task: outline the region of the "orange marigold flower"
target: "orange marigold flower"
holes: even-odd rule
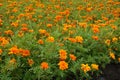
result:
[[[43,40],[41,39],[39,39],[38,42],[40,44],[44,44]]]
[[[18,34],[19,37],[23,37],[24,36],[24,32],[23,31],[19,31]]]
[[[98,40],[99,39],[98,36],[93,36],[91,37],[95,40]]]
[[[87,13],[88,12],[92,11],[93,8],[89,7],[87,8],[86,9]]]
[[[23,50],[22,52],[22,56],[25,57],[30,56],[30,51],[28,50]]]
[[[26,27],[22,27],[21,30],[24,31],[28,31],[28,28]]]
[[[75,61],[76,60],[76,56],[72,54],[69,54],[69,55],[71,59],[71,60]]]
[[[50,68],[49,67],[49,66],[47,62],[42,62],[40,67],[45,70],[46,69]]]
[[[68,63],[64,61],[61,61],[58,63],[59,67],[60,70],[64,70],[68,69]]]
[[[27,31],[31,33],[35,31],[32,29]]]
[[[78,23],[79,26],[83,28],[86,28],[87,27],[87,23],[83,22]]]
[[[39,32],[41,34],[46,34],[48,32],[46,30],[42,29],[40,29]]]
[[[4,4],[0,3],[0,7],[1,6]]]
[[[112,42],[114,42],[118,41],[118,38],[114,37],[112,38]]]
[[[81,68],[84,72],[85,73],[91,70],[91,69],[88,64],[81,64]]]
[[[47,38],[48,43],[49,42],[54,42],[54,37],[50,36]]]
[[[51,28],[53,25],[51,24],[47,24],[47,27]]]
[[[98,30],[100,29],[95,27],[92,29],[94,33],[99,33],[100,31]]]
[[[35,62],[31,59],[28,59],[28,63],[31,67],[34,63]]]
[[[11,26],[18,27],[18,22],[13,22],[12,21]]]
[[[62,18],[63,17],[59,15],[58,14],[55,18],[56,21],[60,21]]]
[[[0,55],[1,55],[3,51],[2,50],[1,48],[0,50]]]
[[[105,41],[105,45],[106,43],[109,47],[111,41],[108,39]]]
[[[23,25],[22,23],[22,27],[27,27],[28,25],[24,23]]]
[[[76,42],[83,43],[83,38],[81,36],[77,36],[75,37],[76,41]]]
[[[60,60],[65,60],[67,58],[67,54],[66,50],[61,49],[59,50]]]
[[[14,64],[16,63],[16,59],[14,58],[12,58],[9,62],[9,63]]]
[[[13,35],[14,34],[12,30],[8,30],[3,32],[8,35]]]
[[[10,52],[7,54],[18,54],[19,52],[19,50],[17,46],[16,45],[9,49]]]
[[[100,69],[98,67],[100,66],[96,64],[91,64],[92,69],[96,70]]]
[[[118,59],[118,62],[120,62],[120,56]]]
[[[110,57],[110,58],[115,59],[115,54],[112,52],[109,53]]]
[[[73,43],[77,42],[76,41],[76,39],[74,38],[69,38],[67,39]]]

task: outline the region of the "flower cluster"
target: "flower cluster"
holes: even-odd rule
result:
[[[74,80],[72,79],[79,80],[87,79],[89,80],[92,75],[98,76],[102,67],[111,62],[119,63],[120,61],[120,9],[119,4],[120,6],[120,0],[0,0],[0,66],[0,76],[1,80],[59,80]]]

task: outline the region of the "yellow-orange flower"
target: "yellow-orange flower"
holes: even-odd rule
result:
[[[47,24],[47,27],[51,28],[53,25],[51,24]]]
[[[44,70],[49,68],[49,66],[47,62],[42,62],[40,66],[43,70],[44,68]]]
[[[22,51],[22,56],[25,57],[30,56],[30,51],[28,50],[22,50],[21,53]]]
[[[120,56],[118,59],[118,62],[120,62]]]
[[[87,27],[87,23],[83,22],[79,22],[81,23],[78,23],[80,27],[85,28]]]
[[[18,22],[13,22],[12,21],[11,26],[18,27],[19,23],[18,25]]]
[[[69,55],[71,59],[71,60],[75,61],[76,60],[76,56],[72,54],[69,54]]]
[[[99,39],[98,36],[93,36],[91,37],[95,40],[98,40]]]
[[[34,63],[35,62],[31,59],[28,59],[28,63],[31,67]]]
[[[95,64],[91,64],[92,69],[97,70],[99,69],[99,65]]]
[[[14,64],[16,63],[16,59],[14,58],[12,58],[9,62],[9,63]]]
[[[76,41],[76,42],[83,43],[83,38],[81,36],[77,36],[75,37]]]
[[[99,28],[95,27],[92,29],[94,33],[99,33],[99,31],[100,33]]]
[[[69,38],[67,39],[73,43],[77,42],[76,41],[76,39],[74,38]]]
[[[54,42],[54,37],[50,36],[47,38],[48,43],[49,42]]]
[[[115,59],[115,54],[112,52],[109,53],[110,57],[110,58]]]
[[[41,34],[46,34],[48,32],[46,30],[42,29],[40,29],[39,32]]]
[[[3,51],[2,50],[1,48],[0,50],[0,55],[1,55]]]
[[[118,41],[118,38],[114,37],[112,38],[112,42],[114,42]]]
[[[105,41],[105,45],[106,43],[109,47],[111,41],[108,39]]]
[[[8,35],[13,35],[13,31],[12,30],[8,30],[3,32]]]
[[[60,21],[62,18],[62,16],[61,15],[57,15],[55,18],[56,21]]]
[[[81,68],[84,72],[85,73],[91,70],[90,66],[87,64],[81,64]]]
[[[68,69],[68,63],[64,61],[61,61],[58,63],[59,67],[60,70],[64,70]]]
[[[65,60],[67,58],[67,54],[66,50],[61,49],[59,50],[60,60]]]
[[[11,51],[7,54],[18,54],[19,52],[19,50],[17,46],[14,46],[8,50]]]
[[[40,44],[44,44],[43,40],[41,39],[39,39],[38,42]]]

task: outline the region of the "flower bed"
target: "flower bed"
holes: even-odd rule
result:
[[[120,2],[117,0],[59,0],[45,0],[47,1],[41,0],[8,0],[4,1],[0,0],[0,79],[3,80],[85,80],[89,80],[95,77],[99,77],[106,65],[112,62],[118,64],[120,61]]]

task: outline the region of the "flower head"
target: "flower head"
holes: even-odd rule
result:
[[[60,70],[64,70],[68,69],[68,63],[64,61],[61,61],[58,63],[59,67]]]
[[[92,69],[96,70],[100,69],[98,67],[100,66],[96,64],[91,64]]]
[[[41,68],[45,70],[49,68],[49,66],[47,62],[42,62],[40,66]]]
[[[91,70],[90,66],[87,64],[81,64],[81,68],[84,72],[85,73]]]

